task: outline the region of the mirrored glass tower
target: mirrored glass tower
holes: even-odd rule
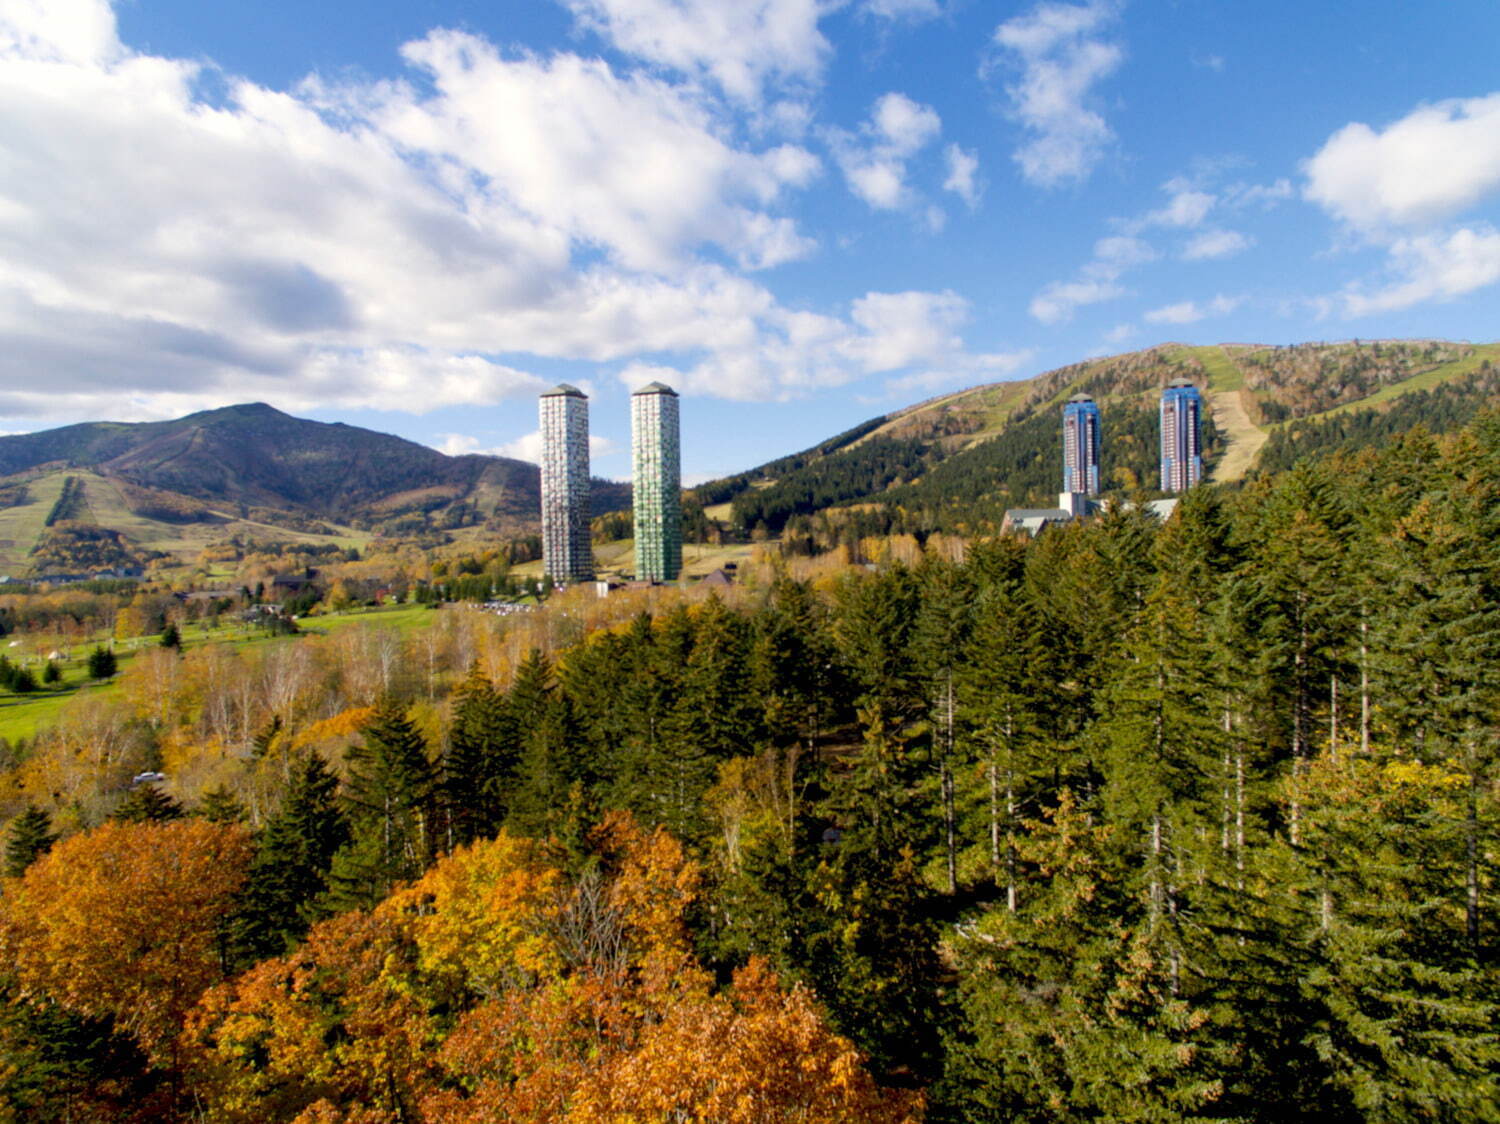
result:
[[[1080,393],[1071,397],[1065,405],[1063,414],[1064,464],[1063,496],[1096,496],[1100,489],[1099,463],[1100,459],[1100,410],[1090,395]]]
[[[1172,494],[1184,491],[1200,482],[1202,471],[1201,442],[1201,396],[1197,387],[1188,379],[1180,378],[1171,381],[1163,392],[1160,403],[1161,489]]]

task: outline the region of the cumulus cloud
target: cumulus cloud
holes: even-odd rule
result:
[[[898,92],[891,92],[880,97],[872,108],[870,117],[856,134],[833,130],[829,135],[831,147],[851,191],[875,210],[896,209],[910,202],[912,197],[906,182],[907,163],[941,133],[941,120],[936,112]]]
[[[950,144],[945,151],[948,173],[942,188],[958,195],[972,208],[977,206],[981,190],[978,180],[978,159],[976,155],[966,151],[956,144]]]
[[[1220,229],[1204,230],[1193,237],[1187,244],[1182,253],[1183,258],[1190,261],[1220,259],[1242,252],[1253,244],[1253,240],[1240,232]]]
[[[837,320],[815,330],[742,272],[798,258],[811,244],[777,208],[820,172],[819,159],[794,144],[758,150],[726,140],[710,109],[691,89],[570,55],[508,57],[475,36],[438,30],[402,51],[420,81],[334,84],[310,80],[289,93],[222,75],[223,95],[210,104],[198,96],[202,65],[132,52],[116,39],[111,9],[101,0],[43,4],[8,3],[0,14],[0,99],[14,110],[0,116],[0,289],[0,414],[13,417],[153,417],[257,396],[290,408],[333,405],[420,410],[535,393],[540,381],[501,354],[609,362],[649,353],[705,355],[702,391],[737,397],[789,394],[849,377],[847,355],[816,356],[861,330]],[[924,146],[937,129],[936,114],[900,97],[884,100],[871,119],[871,144],[900,155]]]
[[[1200,226],[1216,202],[1215,196],[1181,179],[1173,179],[1163,186],[1169,195],[1168,203],[1163,207],[1147,214],[1142,221],[1143,226],[1190,228]]]
[[[1019,80],[1007,87],[1012,114],[1032,137],[1014,153],[1024,177],[1035,185],[1050,186],[1086,178],[1114,138],[1106,121],[1090,104],[1094,87],[1117,69],[1123,58],[1123,49],[1100,34],[1115,20],[1115,4],[1103,0],[1081,5],[1046,3],[998,26],[993,40],[1021,74]]]
[[[863,15],[891,22],[917,23],[936,18],[942,14],[942,7],[937,0],[862,0],[859,10]]]
[[[1210,317],[1226,315],[1238,307],[1242,303],[1242,299],[1220,295],[1205,304],[1193,301],[1186,301],[1158,308],[1145,313],[1143,319],[1149,323],[1156,324],[1183,325],[1194,323]]]
[[[506,457],[540,464],[542,452],[542,436],[539,429],[508,442],[492,446],[486,446],[475,436],[460,434],[442,434],[440,443],[433,447],[450,456],[477,454]],[[618,452],[616,443],[605,437],[590,434],[589,445],[591,457],[600,457]]]
[[[1466,227],[1445,235],[1424,235],[1397,239],[1389,247],[1389,269],[1398,279],[1371,292],[1357,286],[1342,294],[1344,314],[1354,317],[1393,312],[1426,302],[1449,300],[1500,281],[1500,232],[1486,225]]]
[[[1431,301],[1450,300],[1500,281],[1500,233],[1487,223],[1452,226],[1459,215],[1500,191],[1500,92],[1483,97],[1451,100],[1419,107],[1381,132],[1356,121],[1337,131],[1303,167],[1307,180],[1303,194],[1345,225],[1358,240],[1385,250],[1388,281],[1378,284],[1356,283],[1322,305],[1340,304],[1346,316],[1356,317],[1395,311]]]
[[[630,363],[618,376],[631,390],[657,379],[689,393],[712,392],[731,398],[785,398],[806,387],[838,387],[872,374],[888,374],[887,387],[909,390],[957,380],[991,381],[1011,372],[1030,355],[1023,352],[976,354],[967,351],[960,330],[972,315],[968,302],[954,292],[911,291],[896,293],[871,292],[851,302],[847,318],[781,310],[766,319],[763,332],[752,349],[722,349],[691,366],[680,367],[645,361]]]
[[[1095,245],[1092,260],[1084,265],[1078,278],[1048,284],[1029,304],[1029,314],[1044,324],[1056,324],[1068,321],[1078,307],[1117,299],[1127,292],[1119,280],[1123,274],[1134,267],[1156,259],[1157,253],[1148,243],[1131,235],[1115,235],[1099,240]]]
[[[1353,122],[1335,133],[1305,165],[1306,197],[1353,227],[1367,231],[1428,225],[1451,218],[1500,189],[1500,92],[1479,98],[1450,100],[1420,107],[1379,133],[1364,123]]]
[[[810,83],[818,78],[831,47],[818,29],[818,0],[600,0],[562,0],[582,25],[598,32],[625,53],[691,78],[710,80],[731,97],[745,103],[759,99],[766,85],[777,80]]]

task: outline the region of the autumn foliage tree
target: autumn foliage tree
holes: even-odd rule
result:
[[[851,1043],[831,1032],[808,991],[784,988],[759,960],[751,963],[721,992],[693,955],[684,915],[698,889],[698,869],[674,838],[616,813],[593,835],[591,857],[580,875],[566,877],[543,843],[505,834],[456,851],[370,912],[354,911],[316,925],[300,948],[208,993],[189,1021],[194,1081],[208,1120],[329,1122],[421,1119],[437,1124],[499,1120],[901,1121],[918,1119],[920,1099],[876,1087]]]
[[[177,1035],[187,1012],[208,987],[224,977],[220,924],[228,914],[250,858],[249,838],[242,827],[184,819],[165,823],[109,823],[61,842],[31,865],[22,878],[6,882],[0,905],[0,953],[15,975],[22,998],[49,1001],[82,1016],[111,1018],[116,1028],[133,1036],[156,1065],[173,1065]]]

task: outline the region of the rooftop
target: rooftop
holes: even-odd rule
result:
[[[588,397],[578,388],[566,383],[561,383],[550,390],[543,392],[539,397],[567,396],[583,398]]]
[[[670,387],[659,381],[654,381],[634,391],[635,395],[655,394],[662,393],[677,396],[677,393]]]

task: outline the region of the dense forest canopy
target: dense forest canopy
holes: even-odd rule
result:
[[[1262,475],[1239,489],[1195,488],[1165,523],[1125,506],[1039,536],[888,542],[865,567],[801,561],[766,564],[723,593],[660,592],[591,601],[581,590],[520,621],[446,610],[424,631],[151,651],[132,660],[115,697],[95,700],[8,755],[6,873],[0,904],[0,1103],[20,1119],[395,1120],[1483,1120],[1500,1118],[1500,994],[1495,897],[1500,848],[1500,414],[1483,413],[1441,438],[1422,429]]]

